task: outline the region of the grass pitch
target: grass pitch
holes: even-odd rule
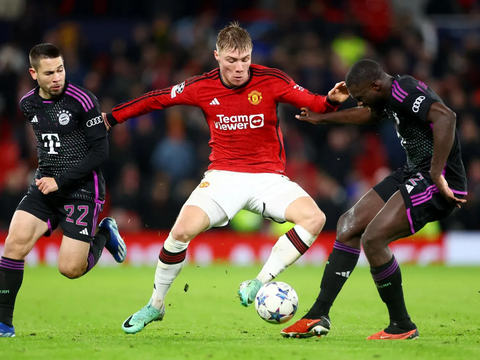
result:
[[[221,264],[211,267],[186,266],[167,296],[167,311],[164,321],[152,323],[137,335],[125,335],[121,329],[122,321],[146,304],[150,296],[155,268],[96,268],[84,278],[73,280],[64,279],[54,268],[27,268],[23,286],[19,293],[15,315],[16,338],[0,338],[0,359],[193,359],[270,359],[274,360],[347,359],[480,359],[480,268],[414,267],[402,266],[404,288],[408,309],[420,332],[420,338],[412,341],[365,341],[366,337],[386,326],[388,318],[385,306],[379,298],[367,268],[357,268],[345,286],[331,312],[333,329],[327,337],[303,339],[283,339],[279,333],[284,325],[272,325],[260,320],[253,307],[242,308],[236,296],[238,283],[255,276],[260,268],[237,268]],[[299,311],[290,324],[304,314],[317,296],[323,268],[307,267],[291,267],[278,277],[295,288],[300,300]],[[189,284],[188,291],[184,291],[185,284]]]

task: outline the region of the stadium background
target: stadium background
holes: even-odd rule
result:
[[[137,0],[8,0],[0,3],[0,248],[14,210],[27,188],[37,163],[35,141],[31,127],[19,111],[18,100],[35,85],[28,73],[28,50],[37,43],[52,42],[61,48],[66,63],[67,79],[92,91],[100,99],[102,111],[109,111],[114,105],[153,89],[163,88],[217,67],[213,54],[217,31],[233,20],[238,20],[250,33],[254,42],[253,62],[282,69],[299,84],[323,95],[338,81],[343,79],[350,65],[364,57],[378,60],[390,74],[410,74],[430,85],[457,114],[457,126],[463,149],[463,158],[468,174],[468,203],[445,221],[429,226],[422,233],[393,246],[399,261],[421,263],[480,264],[480,246],[478,238],[480,227],[480,144],[479,136],[480,88],[480,6],[476,0],[346,0],[177,1],[173,2]],[[110,132],[110,158],[103,167],[108,193],[103,216],[114,216],[129,245],[129,264],[154,264],[160,248],[184,201],[199,182],[209,163],[208,128],[199,108],[176,107],[134,119]],[[325,231],[302,261],[322,266],[330,250],[338,217],[384,176],[404,163],[404,154],[392,125],[387,120],[376,126],[312,126],[295,120],[296,109],[282,104],[279,109],[287,154],[287,175],[308,191],[328,217]],[[229,227],[200,235],[190,246],[189,259],[197,263],[211,263],[220,259],[245,265],[265,258],[282,229],[267,221],[241,214]],[[27,259],[29,266],[41,262],[55,264],[60,237],[58,232],[52,239],[43,238]],[[350,99],[342,108],[356,106]],[[111,263],[105,255],[101,264]]]

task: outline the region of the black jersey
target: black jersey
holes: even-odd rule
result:
[[[433,124],[427,121],[427,114],[432,104],[436,102],[444,103],[439,96],[425,84],[410,76],[395,76],[392,86],[390,99],[383,111],[382,116],[392,119],[395,123],[396,131],[407,156],[407,162],[405,166],[405,174],[412,174],[419,171],[428,173],[430,169],[434,146],[433,135]],[[461,150],[457,131],[455,131],[455,138],[443,173],[451,189],[462,192],[466,191],[466,175],[461,156]]]
[[[38,167],[34,178],[54,177],[60,189],[52,194],[91,201],[102,202],[105,197],[105,182],[99,166],[108,156],[108,145],[106,128],[103,122],[97,99],[92,93],[74,84],[66,82],[63,94],[49,100],[41,98],[38,86],[24,95],[20,102],[21,110],[32,125],[37,141]]]

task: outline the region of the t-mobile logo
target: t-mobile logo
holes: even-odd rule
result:
[[[48,139],[46,140],[49,140],[44,142],[44,146],[49,148],[49,150],[48,154],[59,154],[55,150],[56,147],[60,147],[61,145],[59,141],[59,138],[58,134],[52,133],[48,133],[50,134],[42,134],[42,140]]]

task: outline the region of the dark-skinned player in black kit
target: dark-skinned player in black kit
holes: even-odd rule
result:
[[[407,156],[406,164],[392,173],[363,196],[353,207],[340,217],[337,226],[337,239],[328,260],[321,283],[321,289],[317,300],[305,316],[292,325],[282,330],[281,334],[286,337],[301,338],[328,334],[331,326],[329,312],[334,301],[357,263],[362,245],[370,266],[370,270],[380,296],[388,308],[390,323],[385,329],[368,337],[368,340],[390,340],[413,339],[419,336],[418,328],[411,320],[405,305],[400,267],[388,245],[395,240],[415,234],[428,223],[445,218],[456,208],[467,200],[461,199],[466,193],[467,184],[456,127],[456,115],[443,102],[437,94],[424,83],[410,76],[391,76],[383,71],[382,67],[374,61],[365,59],[354,64],[346,75],[346,85],[350,94],[358,103],[359,107],[328,114],[318,114],[305,107],[297,118],[315,124],[370,124],[379,122],[382,118],[390,118],[394,123],[398,136]]]

